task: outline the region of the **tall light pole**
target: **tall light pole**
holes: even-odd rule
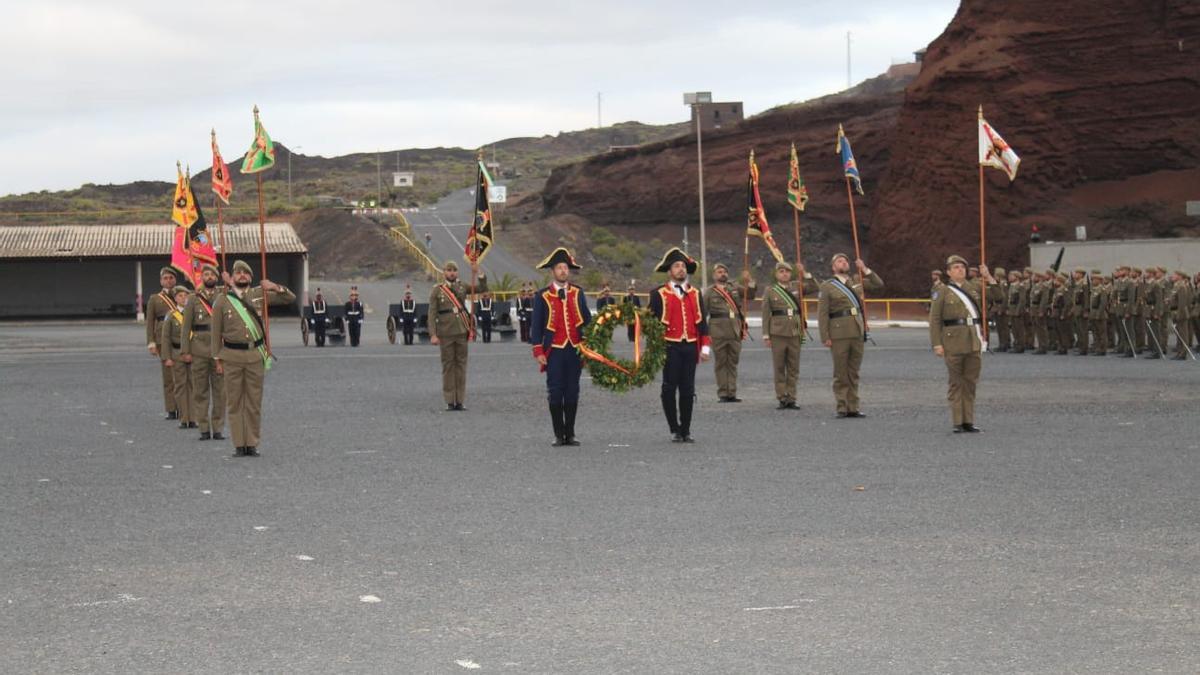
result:
[[[293,205],[292,182],[291,162],[294,151],[302,149],[302,146],[297,146],[293,149],[289,145],[288,150],[288,163],[287,167],[288,179],[288,203],[289,207]]]
[[[713,102],[711,92],[684,93],[684,104],[691,106],[696,129],[697,149],[698,195],[698,201],[700,236],[701,287],[706,289],[708,263],[706,255],[706,241],[703,168],[702,153],[702,123],[700,114],[701,104]],[[688,244],[686,220],[684,230],[684,247],[686,252]]]

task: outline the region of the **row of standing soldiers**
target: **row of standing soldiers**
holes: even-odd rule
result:
[[[1097,269],[1075,268],[1070,275],[1049,269],[1041,273],[1027,266],[1023,271],[996,269],[996,284],[987,285],[987,314],[993,319],[1000,352],[1044,354],[1050,353],[1104,356],[1110,354],[1131,358],[1144,353],[1144,358],[1162,358],[1185,359],[1200,333],[1200,293],[1196,292],[1200,274],[1193,278],[1180,270],[1170,273],[1163,267],[1139,268],[1122,264],[1110,276]],[[944,286],[939,272],[933,272],[933,292]]]

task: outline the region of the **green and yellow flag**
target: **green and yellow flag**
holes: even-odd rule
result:
[[[798,211],[803,212],[809,199],[809,196],[805,185],[800,173],[798,157],[795,145],[793,142],[791,148],[789,178],[787,189],[787,198],[789,203]]]
[[[260,121],[258,109],[256,105],[253,110],[255,125],[255,137],[249,149],[245,155],[241,169],[241,173],[246,174],[256,173],[270,169],[275,164],[275,154],[273,144],[268,134]]]

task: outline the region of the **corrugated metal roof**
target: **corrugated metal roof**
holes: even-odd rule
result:
[[[48,225],[44,226],[0,226],[0,259],[59,257],[71,258],[86,257],[125,257],[170,255],[174,234],[175,225]],[[225,251],[231,255],[259,253],[259,227],[257,223],[224,224]],[[289,223],[276,222],[265,224],[266,253],[304,253],[308,250]],[[212,226],[210,231],[215,240],[217,233],[216,226]]]

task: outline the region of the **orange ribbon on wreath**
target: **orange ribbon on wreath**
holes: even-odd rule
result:
[[[585,344],[581,343],[578,347],[581,355],[586,358],[615,369],[631,377],[640,369],[641,359],[641,342],[642,334],[640,314],[634,310],[634,367],[632,371],[622,366],[608,357],[590,348]],[[609,315],[601,316],[598,322],[602,323]],[[615,316],[619,319],[619,311]]]

